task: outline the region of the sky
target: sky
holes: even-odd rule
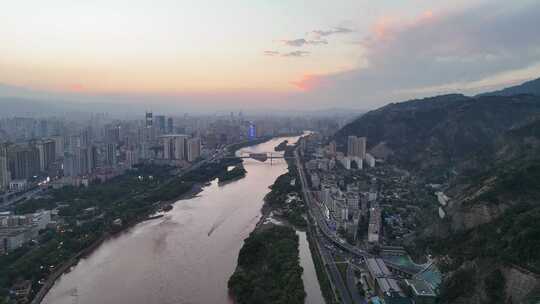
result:
[[[69,100],[73,102],[136,104],[174,109],[250,109],[254,108],[307,109],[341,108],[372,109],[391,102],[452,92],[472,94],[508,86],[540,76],[540,1],[465,0],[304,0],[92,0],[19,0],[4,3],[0,12],[0,95]]]

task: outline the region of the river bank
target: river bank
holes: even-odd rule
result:
[[[203,190],[203,184],[200,182],[190,182],[190,189],[183,188],[168,190],[169,196],[176,195],[175,197],[164,201],[158,201],[148,210],[144,211],[120,225],[118,225],[111,231],[107,231],[95,241],[58,266],[56,270],[50,274],[32,299],[32,304],[39,304],[61,276],[79,263],[80,260],[91,254],[104,242],[119,236],[138,224],[151,219],[156,219],[162,217],[164,213],[172,210],[172,205],[179,201],[193,198]],[[161,187],[175,188],[174,181],[183,183],[182,179],[183,175],[173,177]],[[208,180],[212,179],[216,176],[208,176]]]
[[[303,269],[300,264],[299,238],[293,225],[272,222],[272,214],[278,208],[271,194],[282,191],[281,186],[284,179],[289,179],[289,173],[285,173],[277,178],[273,185],[269,187],[270,192],[265,195],[264,202],[261,208],[261,216],[254,229],[245,240],[238,256],[237,265],[228,282],[229,291],[236,304],[242,304],[257,303],[264,299],[265,303],[279,303],[304,304],[306,294],[302,278]]]
[[[261,209],[261,216],[254,229],[245,241],[238,258],[238,263],[234,273],[229,280],[229,289],[237,304],[250,303],[255,303],[259,297],[264,297],[268,303],[281,303],[283,296],[270,297],[273,294],[280,294],[284,285],[302,287],[302,291],[290,291],[293,295],[286,303],[325,303],[318,283],[317,272],[312,255],[309,232],[306,230],[305,207],[302,200],[298,197],[299,187],[295,182],[296,178],[296,172],[293,164],[289,162],[287,172],[279,176],[269,188],[270,190],[265,196],[263,205]],[[288,249],[288,255],[283,256],[277,263],[282,264],[287,264],[294,269],[298,267],[302,271],[289,274],[283,273],[273,276],[274,272],[264,273],[261,268],[265,269],[270,257],[260,254],[261,251],[268,251],[267,246],[271,248],[279,246],[273,236],[276,232],[289,235],[288,241],[295,241],[297,246]],[[252,273],[259,273],[259,277],[252,277]],[[249,263],[253,260],[258,260],[258,263]],[[287,278],[288,282],[284,283],[282,278]],[[275,271],[279,272],[279,268]]]
[[[204,185],[203,190],[193,197],[183,200],[161,218],[140,223],[114,238],[107,240],[92,253],[60,278],[43,300],[43,304],[70,304],[76,302],[80,304],[114,303],[120,304],[173,303],[233,303],[228,292],[227,281],[235,269],[242,244],[260,220],[263,200],[268,188],[287,168],[285,160],[275,160],[273,164],[247,159],[243,161],[247,173],[244,178],[220,186],[216,180]],[[284,139],[294,142],[297,138],[277,138],[264,143],[244,148],[243,152],[256,153],[270,151]],[[304,262],[312,263],[308,245],[299,237],[300,260],[304,269],[310,269]],[[303,271],[304,286],[307,292],[320,289],[313,280],[312,271]],[[311,278],[304,278],[306,273],[310,274]],[[314,301],[309,303],[319,304],[323,302]]]
[[[102,243],[119,235],[127,231],[138,224],[145,221],[159,218],[163,216],[162,214],[157,217],[153,217],[150,213],[138,219],[128,223],[127,223],[113,233],[107,233],[101,237],[91,245],[75,255],[62,265],[53,273],[48,278],[40,289],[36,294],[31,302],[33,304],[39,304],[54,285],[60,276],[67,272],[73,267],[82,259],[93,253]],[[195,196],[203,190],[201,183],[195,183],[188,192],[179,196],[177,200],[173,200],[166,202],[162,202],[161,206],[173,205],[175,202],[195,197]]]

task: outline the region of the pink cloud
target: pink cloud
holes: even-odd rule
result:
[[[309,74],[305,74],[300,80],[292,81],[289,83],[291,84],[297,88],[303,91],[310,91],[321,86],[322,82],[322,78],[317,75]]]
[[[392,15],[387,15],[379,17],[377,21],[373,25],[371,28],[371,34],[367,37],[367,41],[371,42],[375,40],[381,41],[389,39],[398,34],[402,31],[424,25],[435,21],[436,16],[433,11],[427,10],[418,16],[412,19],[407,19],[400,16]]]
[[[68,88],[69,91],[79,92],[85,90],[85,88],[83,84],[79,83],[72,83],[74,84],[70,84]]]
[[[513,2],[495,1],[461,9],[435,12],[428,10],[413,18],[405,18],[401,16],[383,16],[373,23],[369,33],[360,43],[364,64],[351,70],[323,75],[307,75],[291,84],[304,91],[308,91],[310,99],[340,100],[352,104],[359,101],[374,104],[417,97],[409,92],[422,91],[426,95],[439,92],[437,88],[459,83],[476,83],[503,73],[508,73],[533,66],[540,61],[540,37],[536,31],[540,26],[540,4],[533,2],[517,6]],[[474,93],[479,92],[475,86],[465,89]]]

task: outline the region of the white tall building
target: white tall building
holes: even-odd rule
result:
[[[367,153],[366,152],[366,156],[365,158],[366,162],[369,167],[375,167],[375,163],[376,163],[375,159],[371,154]]]
[[[366,137],[362,137],[350,136],[348,138],[347,152],[347,156],[352,157],[361,157],[359,158],[363,159],[365,158],[366,150]]]

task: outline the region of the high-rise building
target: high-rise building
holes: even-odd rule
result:
[[[97,166],[97,148],[94,146],[90,146],[86,148],[87,162],[87,167],[88,173],[93,173],[95,170]]]
[[[209,133],[205,138],[205,147],[209,148],[210,149],[214,149],[218,147],[218,140],[216,134],[212,132],[213,133]]]
[[[120,135],[121,137],[120,131],[121,127],[118,125],[112,125],[114,126],[109,125],[105,130],[105,136],[107,141],[109,142],[118,143],[120,140]]]
[[[117,161],[117,144],[115,143],[107,143],[106,146],[105,161],[107,165],[112,166],[116,166],[118,162]]]
[[[160,141],[163,149],[163,158],[169,160],[185,160],[187,157],[187,141],[189,137],[187,135],[177,134],[171,134],[169,135],[165,135],[160,137]]]
[[[0,144],[0,191],[5,191],[9,188],[9,184],[11,180],[11,175],[9,170],[8,161],[8,145],[6,144]]]
[[[71,153],[66,153],[64,161],[64,176],[76,176],[89,174],[95,171],[97,160],[97,150],[95,146],[90,146],[88,147],[81,147],[77,148]]]
[[[68,152],[66,152],[63,158],[63,168],[64,176],[73,177],[73,176],[77,176],[80,174],[79,159],[76,153]]]
[[[8,160],[9,170],[11,173],[11,179],[27,179],[33,176],[38,174],[40,170],[39,152],[34,146],[30,145],[14,145],[9,147],[8,152]]]
[[[86,147],[90,145],[91,141],[91,132],[90,128],[86,128],[81,132],[80,137],[80,146]]]
[[[69,137],[69,151],[73,153],[76,149],[81,147],[82,145],[81,141],[81,137],[77,135],[74,135]]]
[[[201,143],[200,138],[192,138],[188,140],[187,149],[188,153],[187,154],[187,161],[192,162],[199,158],[201,154]]]
[[[174,159],[181,160],[185,160],[186,158],[186,141],[189,137],[186,135],[178,135],[174,137]]]
[[[141,131],[143,131],[143,141],[149,142],[153,143],[155,141],[156,137],[156,128],[154,127],[153,114],[152,112],[146,112],[145,115],[145,128]]]
[[[356,147],[357,137],[355,136],[350,136],[348,137],[347,148],[347,156],[356,156]]]
[[[36,143],[35,145],[38,151],[39,155],[39,168],[40,172],[46,172],[54,162],[56,155],[56,146],[55,141],[51,140],[44,140]]]
[[[366,153],[366,137],[360,137],[358,138],[359,144],[359,155],[356,156],[360,157],[362,160],[365,159]]]
[[[163,158],[167,160],[173,159],[174,151],[174,147],[173,142],[171,137],[161,137],[160,139],[163,149]]]
[[[145,115],[145,124],[146,128],[149,128],[153,127],[153,113],[151,112],[146,112]]]
[[[63,157],[65,149],[65,144],[64,137],[62,136],[55,136],[51,138],[54,142],[55,144],[55,159],[59,159],[62,157]]]
[[[251,139],[255,139],[257,136],[257,129],[254,123],[252,121],[249,125],[248,130],[248,138]]]
[[[137,165],[138,161],[137,152],[132,150],[126,150],[125,154],[126,156],[126,165],[130,168],[132,168],[136,163]]]
[[[169,117],[167,120],[167,133],[170,134],[174,133],[174,121],[172,117]]]
[[[335,141],[331,141],[328,146],[328,153],[331,155],[335,156],[337,151],[336,143]]]
[[[165,116],[161,115],[157,115],[155,116],[156,126],[161,134],[165,134],[166,132],[166,120]]]
[[[366,138],[364,137],[349,136],[348,139],[347,152],[347,156],[354,157],[359,157],[362,159],[366,158],[365,157],[366,149]]]

